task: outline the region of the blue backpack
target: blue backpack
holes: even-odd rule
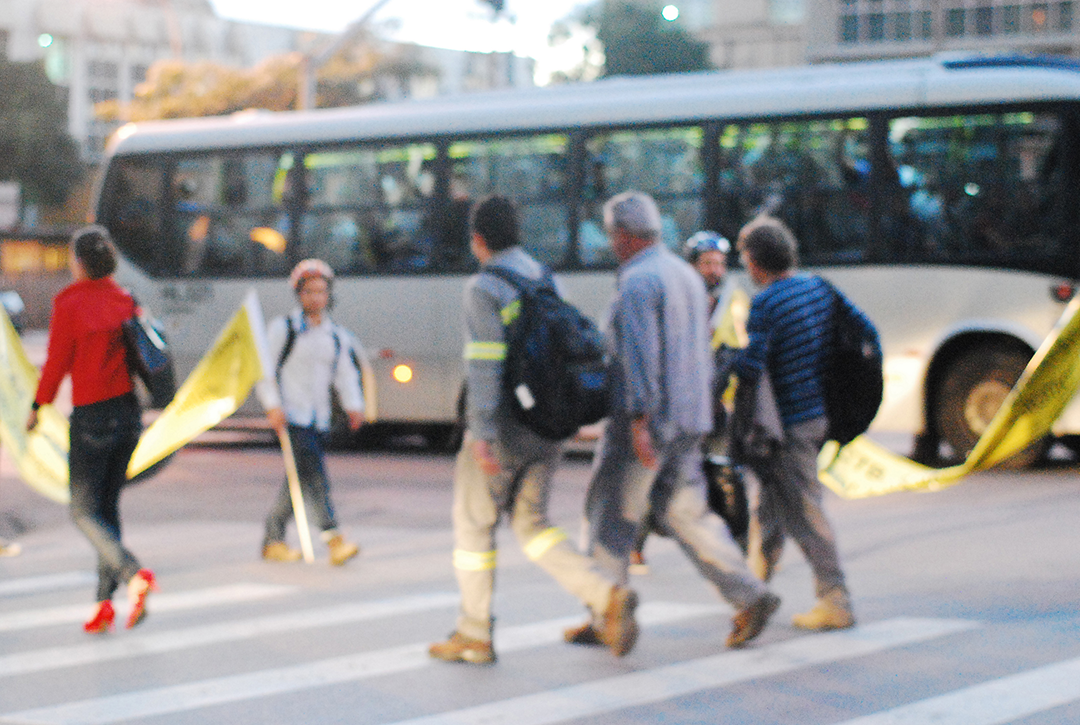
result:
[[[609,408],[608,373],[602,334],[588,318],[558,295],[549,270],[538,280],[532,280],[505,268],[488,267],[483,270],[511,284],[519,293],[517,304],[513,302],[504,318],[507,352],[504,364],[503,391],[517,420],[542,437],[552,440],[562,440],[575,434],[581,426],[597,422],[606,416]]]

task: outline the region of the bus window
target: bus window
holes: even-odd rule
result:
[[[306,154],[303,163],[308,184],[308,197],[302,210],[298,244],[300,257],[316,257],[326,260],[338,273],[391,272],[419,272],[431,267],[434,236],[426,221],[434,205],[434,180],[431,166],[437,153],[432,144],[414,144],[406,146],[380,146],[318,150]]]
[[[586,266],[609,266],[615,263],[603,230],[602,210],[604,202],[613,195],[632,189],[650,194],[658,204],[662,217],[662,241],[677,252],[685,239],[702,228],[704,217],[702,198],[704,172],[701,153],[704,135],[702,129],[674,127],[641,131],[623,131],[592,136],[586,144],[588,158],[581,221],[578,232],[580,260]]]
[[[568,230],[566,157],[568,145],[567,136],[559,134],[547,134],[533,137],[508,137],[487,141],[461,141],[451,144],[448,152],[451,171],[446,227],[449,233],[444,241],[444,252],[452,262],[468,254],[467,229],[469,225],[460,223],[462,218],[467,219],[471,202],[485,195],[500,194],[514,199],[519,208],[523,248],[544,264],[558,267],[566,258],[569,235]]]
[[[1063,208],[1070,204],[1065,195],[1071,187],[1057,156],[1062,151],[1060,119],[1055,115],[1035,113],[990,114],[893,118],[889,123],[889,145],[898,170],[896,202],[885,207],[882,229],[900,259],[941,263],[984,264],[1054,273],[1073,268],[1075,263],[1066,242]]]
[[[727,125],[720,135],[718,179],[720,231],[731,238],[754,216],[766,214],[780,218],[791,228],[798,240],[801,262],[812,264],[857,261],[864,258],[870,212],[869,124],[865,118],[850,118]]]
[[[173,171],[171,189],[173,208],[169,228],[172,247],[183,252],[175,255],[173,273],[200,276],[278,275],[288,271],[288,243],[292,237],[287,204],[302,197],[302,181],[289,173],[294,164],[292,154],[261,151],[248,151],[240,153],[188,156],[177,159]]]
[[[160,248],[164,182],[164,166],[161,157],[153,158],[129,158],[120,160],[114,165],[106,182],[107,193],[102,197],[109,200],[108,206],[100,210],[101,222],[111,229],[115,240],[128,259],[150,273],[157,273],[172,255],[171,250]]]

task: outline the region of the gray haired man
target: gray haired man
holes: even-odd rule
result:
[[[647,513],[651,510],[655,530],[675,538],[701,573],[737,610],[726,645],[739,648],[758,635],[779,605],[779,599],[751,574],[722,520],[707,508],[700,445],[712,425],[711,395],[712,361],[707,329],[708,303],[702,278],[692,267],[659,243],[661,220],[655,201],[643,193],[630,191],[611,198],[604,206],[604,225],[613,251],[620,263],[617,291],[610,310],[606,328],[614,373],[613,406],[601,441],[586,501],[589,553],[625,584],[630,553]],[[594,620],[565,632],[566,641],[576,644],[600,644],[600,623]]]

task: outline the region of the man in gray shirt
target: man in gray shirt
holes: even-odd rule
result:
[[[503,279],[485,270],[496,266],[537,281],[547,270],[520,248],[518,215],[515,206],[506,197],[494,196],[482,201],[473,212],[471,248],[482,269],[467,282],[464,299],[466,323],[467,431],[455,467],[453,512],[454,539],[453,564],[461,593],[461,605],[456,628],[448,640],[430,645],[430,657],[446,661],[491,664],[497,659],[491,643],[493,618],[491,609],[496,561],[495,529],[502,514],[508,514],[512,528],[527,557],[544,569],[565,589],[587,605],[597,619],[597,643],[607,645],[618,657],[627,653],[636,641],[637,628],[633,615],[637,602],[637,594],[605,575],[594,561],[575,550],[562,530],[551,525],[546,517],[549,489],[561,452],[560,443],[540,437],[515,419],[503,387],[503,366],[507,350],[504,326],[517,308],[518,291]]]
[[[613,250],[620,263],[617,291],[610,310],[606,330],[613,359],[612,406],[596,460],[586,502],[590,554],[625,583],[629,556],[646,514],[651,510],[656,531],[674,537],[704,577],[737,609],[726,645],[739,648],[758,635],[779,605],[779,599],[749,572],[723,521],[707,508],[700,442],[712,427],[711,384],[713,367],[707,329],[708,306],[704,284],[693,268],[659,243],[661,219],[653,198],[639,192],[626,192],[610,199],[604,206],[604,224]],[[598,644],[596,619],[564,633],[567,641],[577,644]]]

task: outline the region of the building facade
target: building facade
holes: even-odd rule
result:
[[[806,25],[806,59],[813,62],[920,56],[942,52],[967,52],[1045,54],[1080,56],[1080,3],[1073,0],[807,0],[810,8]]]
[[[67,91],[69,132],[80,145],[84,158],[92,163],[99,158],[107,138],[118,124],[95,119],[94,104],[108,100],[129,101],[154,61],[178,58],[189,62],[206,61],[246,69],[271,56],[295,52],[313,53],[331,43],[334,36],[300,29],[230,21],[217,16],[208,0],[0,0],[0,54],[12,61],[43,60],[50,80]],[[532,85],[532,61],[507,54],[484,54],[417,48],[405,50],[436,70],[401,84],[397,79],[379,79],[380,90],[388,97],[422,96],[484,88]]]

